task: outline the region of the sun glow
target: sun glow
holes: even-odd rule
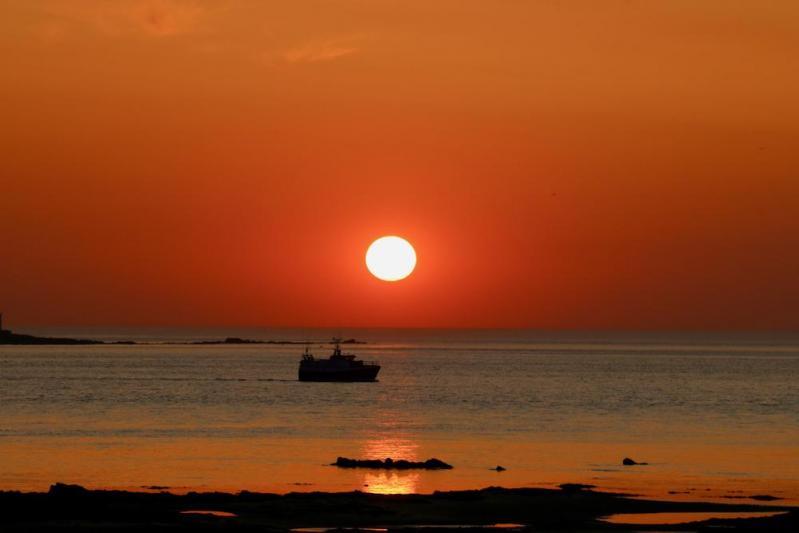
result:
[[[366,265],[370,272],[379,279],[386,281],[397,281],[405,278],[413,272],[416,264],[416,254],[412,245],[405,239],[395,236],[384,236],[374,241],[369,247],[366,253]]]

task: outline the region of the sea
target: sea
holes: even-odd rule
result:
[[[0,346],[0,490],[45,491],[56,481],[94,488],[152,491],[359,491],[382,493],[424,493],[489,487],[555,487],[568,482],[645,497],[753,503],[778,498],[789,504],[799,503],[799,333],[552,332],[531,330],[299,329],[225,328],[27,328],[17,333],[137,342],[133,345]],[[296,381],[302,346],[292,344],[194,344],[190,342],[234,338],[310,342],[315,355],[327,356],[334,335],[364,341],[345,348],[364,360],[379,360],[382,368],[375,383],[310,383]],[[338,458],[441,459],[455,468],[441,471],[380,471],[330,466]],[[624,466],[624,457],[647,464]]]

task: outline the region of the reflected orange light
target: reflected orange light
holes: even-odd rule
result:
[[[392,458],[396,460],[403,459],[411,461],[419,461],[417,452],[418,448],[417,442],[405,436],[375,434],[365,441],[362,448],[364,457],[372,459],[379,459]],[[406,494],[416,492],[419,479],[419,472],[395,471],[383,471],[379,472],[365,472],[362,483],[366,492],[381,494]]]
[[[393,472],[365,473],[363,480],[364,487],[366,492],[378,494],[406,494],[415,493],[419,478],[419,473],[413,472]]]
[[[380,459],[391,458],[396,460],[401,459],[412,461],[418,460],[417,455],[418,443],[407,438],[392,436],[375,436],[365,442],[363,446],[363,454],[365,458],[374,459]]]
[[[725,512],[720,511],[716,512],[670,512],[648,513],[636,513],[618,514],[603,518],[603,521],[614,524],[646,525],[659,524],[668,524],[672,525],[689,523],[713,519],[734,519],[759,518],[773,516],[786,513],[778,511],[759,512],[753,511]]]

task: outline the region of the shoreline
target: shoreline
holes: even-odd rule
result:
[[[149,492],[110,490],[91,490],[80,486],[57,483],[47,492],[0,491],[0,525],[4,531],[47,530],[53,531],[79,527],[90,528],[94,531],[153,530],[185,531],[209,528],[220,529],[282,531],[304,528],[382,528],[386,530],[431,529],[462,526],[457,529],[485,530],[491,524],[514,524],[517,530],[636,531],[652,528],[676,531],[702,531],[722,525],[736,531],[756,530],[793,531],[799,526],[799,507],[773,504],[723,503],[638,499],[634,495],[594,491],[578,484],[565,484],[559,489],[489,487],[478,490],[435,492],[431,494],[376,494],[361,492],[295,492],[281,494],[241,491],[236,493],[214,492],[175,494],[167,491]],[[654,521],[645,528],[635,524],[610,523],[601,519],[613,515],[631,515],[655,513],[765,513],[782,513],[766,517],[709,519],[689,524],[662,524]]]
[[[28,334],[15,333],[10,330],[0,330],[0,346],[6,345],[11,346],[27,345],[40,346],[75,345],[185,345],[296,345],[333,344],[330,340],[297,340],[249,339],[237,337],[229,337],[219,340],[200,340],[147,342],[128,340],[122,340],[106,341],[102,340],[62,337],[45,337]],[[344,345],[359,344],[367,344],[366,341],[350,338],[342,339],[339,343]]]

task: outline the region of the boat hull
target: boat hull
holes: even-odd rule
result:
[[[375,365],[352,368],[331,369],[317,368],[306,368],[300,367],[298,375],[299,381],[328,382],[365,382],[376,381],[380,366]]]

